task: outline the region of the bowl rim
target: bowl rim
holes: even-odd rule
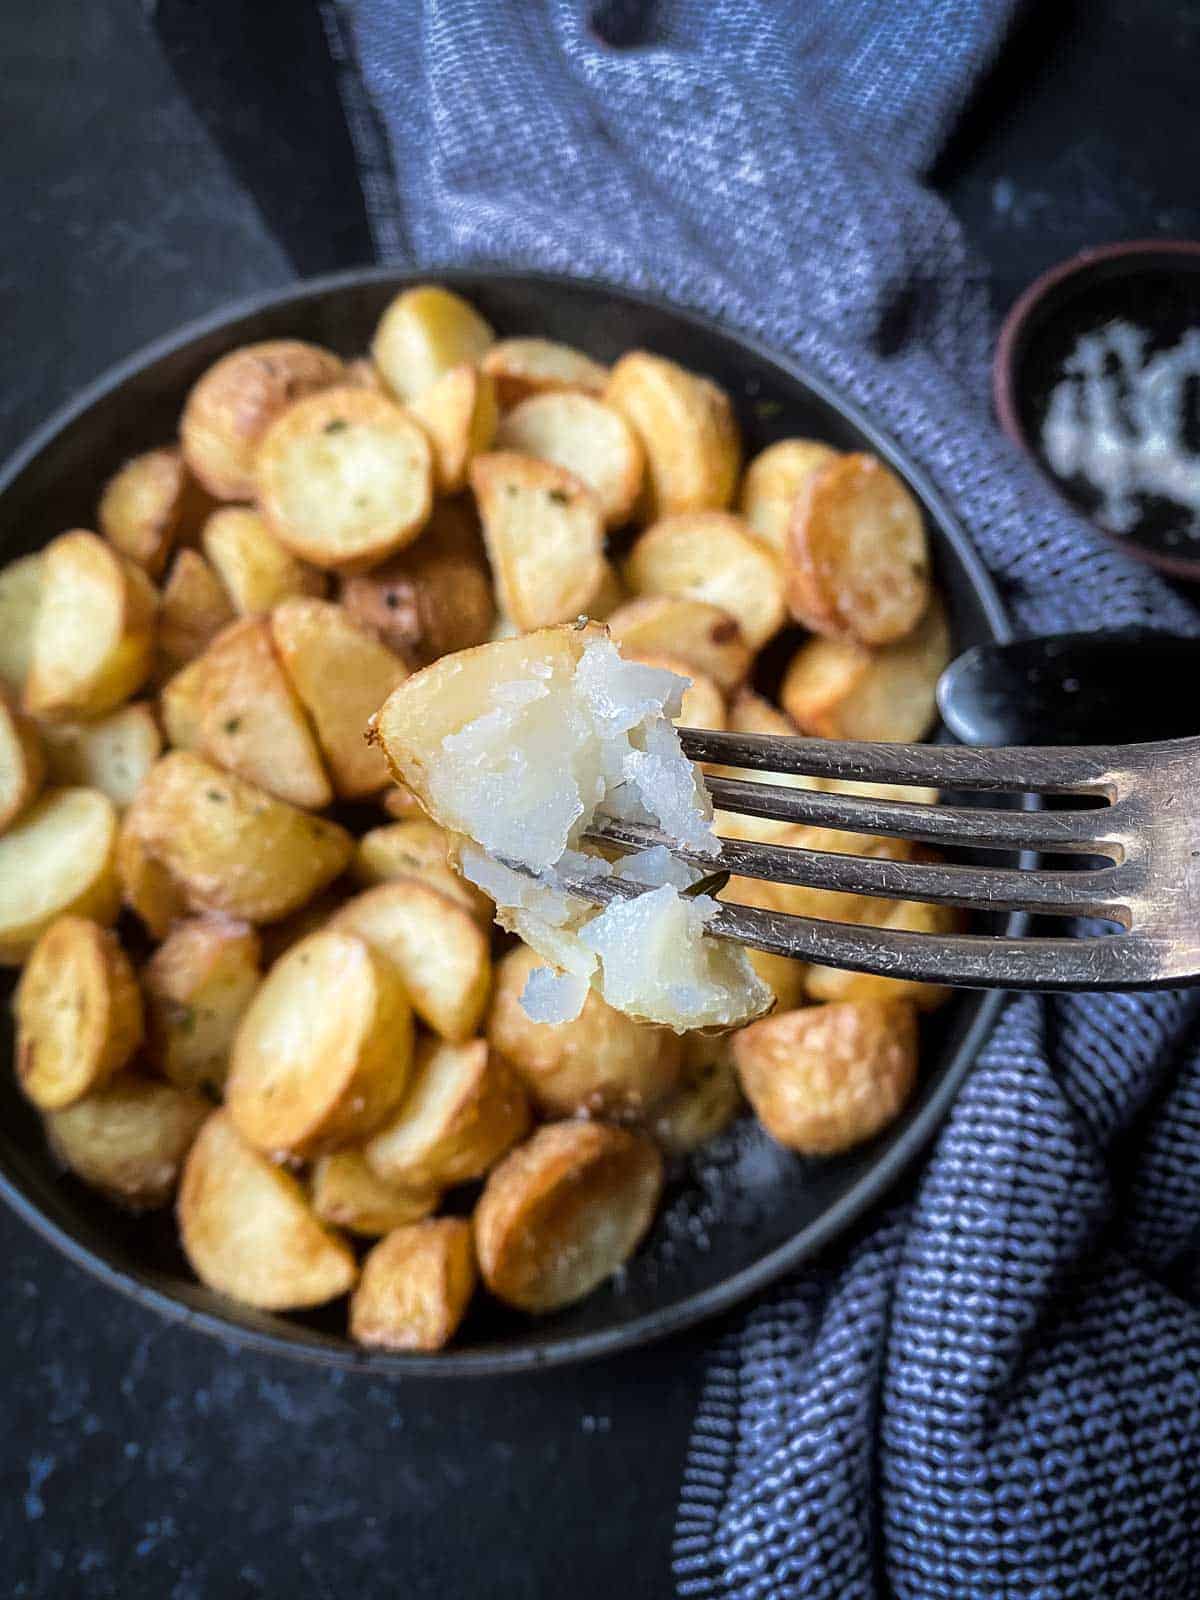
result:
[[[1156,550],[1104,528],[1072,502],[1036,452],[1020,417],[1017,376],[1022,341],[1034,314],[1046,299],[1073,279],[1082,278],[1109,261],[1156,255],[1200,258],[1200,240],[1142,238],[1089,247],[1055,264],[1035,278],[1012,305],[1001,324],[992,364],[992,400],[1001,427],[1073,514],[1082,517],[1100,538],[1126,554],[1170,576],[1195,582],[1200,579],[1200,557],[1178,556]]]
[[[948,1112],[1007,998],[1004,991],[987,991],[940,1082],[908,1127],[854,1184],[813,1221],[767,1255],[717,1283],[615,1326],[507,1350],[445,1350],[430,1354],[374,1352],[342,1344],[294,1341],[269,1329],[251,1327],[190,1303],[90,1248],[42,1210],[9,1173],[0,1167],[0,1198],[39,1235],[92,1277],[173,1323],[205,1333],[233,1348],[366,1375],[414,1378],[491,1377],[533,1371],[610,1356],[655,1342],[719,1315],[812,1258],[881,1199],[924,1150]],[[1008,617],[994,582],[959,521],[928,476],[861,408],[797,358],[783,355],[756,338],[652,291],[631,289],[597,278],[508,267],[432,267],[425,271],[386,266],[357,267],[298,281],[223,305],[154,340],[110,366],[40,424],[0,467],[0,496],[59,433],[130,378],[193,342],[251,315],[337,291],[387,283],[397,286],[433,280],[451,285],[488,279],[604,293],[666,314],[740,346],[789,377],[842,416],[859,432],[870,448],[909,482],[961,565],[993,637],[1001,643],[1013,637]]]

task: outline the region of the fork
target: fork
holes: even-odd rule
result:
[[[871,784],[930,786],[939,789],[1078,798],[1086,802],[1057,809],[1011,809],[896,800],[704,775],[715,807],[744,815],[954,847],[1078,858],[1072,866],[954,864],[882,859],[723,839],[719,858],[678,848],[656,829],[601,819],[590,837],[628,850],[667,845],[678,859],[703,870],[869,896],[950,904],[970,909],[1109,921],[1117,930],[1045,936],[1024,933],[1028,917],[1010,924],[1007,934],[934,934],[825,921],[722,902],[708,929],[713,933],[776,954],[824,965],[945,985],[1042,991],[1143,989],[1200,983],[1200,737],[1112,746],[993,748],[849,742],[679,729],[685,753],[693,760],[720,766]],[[643,891],[628,879],[568,877],[570,890],[600,905]]]

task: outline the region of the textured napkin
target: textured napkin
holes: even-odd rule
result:
[[[986,1597],[1191,1597],[1200,1589],[1200,1056],[1192,994],[1011,1001],[909,1196],[844,1250],[761,1300],[714,1352],[692,1438],[676,1529],[675,1574],[681,1595]],[[876,418],[923,466],[969,530],[1021,627],[1031,631],[1147,622],[1193,631],[1197,619],[1180,598],[1069,516],[997,433],[985,409],[989,322],[981,275],[947,209],[920,183],[977,76],[1002,46],[1012,0],[614,1],[591,9],[570,0],[330,0],[376,243],[386,260],[421,266],[500,263],[574,272],[663,293],[800,357]]]

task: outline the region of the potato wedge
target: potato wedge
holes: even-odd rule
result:
[[[649,1122],[649,1128],[659,1146],[669,1155],[684,1156],[708,1142],[734,1121],[743,1107],[741,1091],[733,1065],[729,1036],[713,1037],[695,1033],[684,1038],[684,1064],[680,1082],[673,1094],[657,1110]]]
[[[496,448],[536,458],[564,469],[590,488],[598,500],[607,527],[618,527],[630,518],[640,492],[646,463],[640,440],[622,414],[591,395],[577,392],[555,392],[535,395],[519,403],[505,415],[496,433]]]
[[[6,687],[16,695],[21,695],[30,666],[37,614],[40,607],[44,561],[41,551],[19,558],[0,569],[0,687]]]
[[[387,1183],[377,1175],[367,1162],[359,1146],[342,1149],[319,1158],[313,1169],[311,1187],[313,1209],[322,1220],[362,1236],[378,1237],[396,1228],[421,1220],[434,1210],[440,1199],[439,1190],[409,1190]]]
[[[742,515],[756,535],[772,546],[782,558],[787,552],[791,520],[797,496],[812,474],[836,458],[838,453],[826,444],[804,438],[786,438],[768,446],[749,463],[742,481],[739,504]]]
[[[43,784],[47,768],[42,742],[33,723],[15,708],[0,690],[0,833],[4,832],[32,802]]]
[[[91,786],[107,794],[120,811],[127,808],[148,771],[162,753],[162,739],[151,705],[137,701],[92,721],[44,724],[41,735],[51,782],[58,784]]]
[[[38,939],[17,987],[14,1003],[17,1031],[15,1067],[19,1085],[28,1099],[44,1111],[69,1106],[114,1076],[129,1060],[144,1036],[141,995],[130,963],[113,933],[86,918],[68,915],[57,918]]]
[[[807,990],[812,999],[821,1001],[900,1000],[911,1002],[920,1011],[934,1011],[951,998],[953,991],[944,986],[854,972],[812,964],[807,969]],[[927,934],[946,935],[961,932],[964,920],[962,913],[952,906],[900,901],[877,902],[871,914],[863,918],[865,925]]]
[[[93,788],[71,788],[46,790],[0,837],[0,965],[20,965],[55,918],[72,913],[109,926],[116,918],[121,898],[116,869],[117,814],[109,798]]]
[[[366,739],[368,721],[408,673],[401,659],[338,604],[314,599],[296,599],[283,602],[271,613],[270,633],[286,676],[312,722],[337,795],[347,799],[364,797],[380,790],[388,781],[387,763],[381,751]]]
[[[158,644],[160,653],[169,666],[179,666],[197,657],[227,624],[234,620],[235,610],[223,583],[203,555],[189,548],[178,551],[162,590],[158,620]]]
[[[356,1260],[346,1242],[317,1219],[298,1181],[241,1139],[226,1111],[214,1111],[200,1130],[186,1160],[177,1205],[181,1242],[192,1268],[204,1284],[236,1300],[267,1310],[287,1310],[319,1305],[353,1288],[358,1276]]]
[[[174,927],[142,971],[142,982],[146,1005],[147,1059],[169,1080],[181,1089],[221,1091],[225,1084],[235,1032],[261,981],[261,943],[250,924],[211,915],[185,920]]]
[[[400,878],[413,877],[422,880],[465,907],[484,930],[490,929],[493,918],[493,905],[489,898],[455,871],[449,857],[449,838],[445,830],[422,815],[370,830],[358,840],[350,874],[360,886],[368,888]]]
[[[491,1172],[474,1216],[476,1248],[482,1276],[489,1289],[501,1300],[529,1312],[548,1312],[583,1298],[628,1260],[651,1224],[662,1188],[662,1158],[652,1141],[642,1134],[593,1122],[564,1122],[544,1126]]]
[[[752,652],[758,650],[779,630],[785,619],[783,568],[772,549],[752,534],[743,520],[727,512],[703,512],[672,516],[655,523],[638,538],[623,568],[624,583],[635,595],[667,595],[705,601],[720,608],[736,619]]]
[[[345,370],[342,360],[331,352],[297,340],[282,339],[241,347],[221,358],[200,377],[187,398],[180,423],[181,446],[187,466],[209,493],[219,500],[246,500],[254,497],[254,463],[259,444],[270,423],[293,402],[306,395],[343,381]]]
[[[793,616],[818,634],[847,635],[866,645],[885,645],[901,639],[914,628],[929,604],[931,591],[929,550],[921,509],[901,480],[873,455],[848,454],[828,463],[806,479],[795,505],[787,549],[788,601]]]
[[[154,449],[131,459],[108,481],[101,495],[97,515],[99,530],[118,552],[157,578],[177,540],[194,529],[207,499],[202,490],[192,478],[177,447]]]
[[[343,579],[339,597],[343,606],[414,670],[440,657],[487,641],[496,616],[491,575],[477,519],[468,500],[436,502],[429,522],[416,543],[367,573]]]
[[[810,968],[804,962],[748,947],[746,953],[754,969],[775,995],[777,1011],[785,1011],[797,1009],[804,1004],[807,997],[807,978]]]
[[[342,386],[322,391],[290,406],[264,434],[256,459],[256,491],[259,506],[278,539],[296,555],[323,569],[365,570],[414,540],[425,526],[431,510],[433,481],[432,450],[423,428],[392,401],[368,390]]]
[[[278,921],[310,900],[347,866],[353,852],[353,838],[340,826],[299,810],[189,752],[178,751],[167,755],[151,770],[128,815],[148,854],[166,869],[192,912],[215,911],[257,923]]]
[[[413,1062],[413,1021],[407,996],[397,971],[361,939],[344,930],[325,929],[299,942],[274,964],[243,1015],[236,1032],[225,1090],[227,1109],[237,1130],[251,1145],[275,1156],[313,1156],[367,1135],[397,1105],[407,1089]]]
[[[673,514],[728,507],[736,489],[741,460],[741,442],[729,397],[716,385],[670,361],[643,351],[633,351],[621,357],[612,369],[603,399],[626,418],[642,442],[646,457],[645,521],[653,521]]]
[[[476,1287],[478,1275],[470,1222],[459,1218],[441,1218],[417,1222],[394,1229],[371,1250],[363,1263],[361,1278],[350,1304],[350,1335],[357,1343],[370,1347],[393,1350],[438,1350],[445,1346],[457,1331]]]
[[[271,623],[264,617],[247,617],[228,626],[204,653],[167,684],[163,693],[163,718],[171,742],[179,748],[193,749],[239,777],[292,804],[317,810],[331,803],[334,793],[304,708],[276,652]]]
[[[44,1122],[48,1142],[56,1157],[85,1184],[127,1209],[138,1212],[160,1208],[171,1202],[188,1152],[212,1107],[200,1096],[129,1073],[124,1073],[65,1108],[47,1112]]]
[[[735,690],[748,675],[753,656],[736,619],[715,605],[695,599],[660,595],[630,600],[617,607],[607,618],[608,629],[624,655],[636,660],[647,654],[670,654],[712,679],[727,694]]]
[[[903,743],[918,741],[928,734],[936,719],[936,683],[952,654],[949,630],[941,603],[935,597],[914,632],[895,644],[869,652],[851,641],[815,638],[802,645],[788,668],[780,692],[786,710],[803,731],[829,738],[861,739]]]
[[[98,716],[115,708],[145,681],[153,664],[156,594],[145,574],[92,532],[78,530],[60,535],[43,552],[41,603],[36,618],[29,670],[24,689],[25,708],[39,717]]]
[[[681,714],[672,720],[677,727],[699,728],[717,730],[725,729],[727,714],[725,696],[714,680],[677,656],[657,653],[633,653],[623,648],[622,655],[627,659],[672,672],[679,676],[689,680],[689,686],[684,692]]]
[[[477,455],[489,449],[496,434],[499,412],[493,379],[471,363],[463,363],[446,371],[427,389],[409,403],[407,410],[425,429],[432,448],[435,492],[440,495],[457,495],[466,485],[468,464]]]
[[[154,939],[166,938],[174,923],[186,914],[187,906],[182,892],[164,867],[149,854],[137,831],[136,821],[127,812],[120,825],[116,851],[116,872],[122,904],[134,912]]]
[[[282,600],[295,596],[323,596],[326,588],[326,575],[297,557],[278,540],[261,514],[248,506],[227,506],[213,513],[205,522],[202,534],[203,549],[238,614],[245,616],[266,613]]]
[[[495,339],[489,324],[460,296],[438,285],[420,285],[401,292],[387,307],[375,331],[370,353],[390,391],[406,404],[428,391],[446,372],[464,363],[478,363]]]
[[[331,926],[360,936],[397,967],[416,1013],[433,1031],[451,1042],[465,1042],[477,1033],[486,1009],[491,987],[490,941],[466,907],[416,878],[403,878],[369,889],[350,900],[334,918]]]
[[[499,451],[478,456],[469,469],[501,608],[523,631],[571,619],[586,611],[604,578],[603,523],[598,500],[579,480],[559,467],[511,452]]]
[[[554,1026],[532,1020],[519,1004],[531,971],[546,964],[537,954],[522,944],[506,954],[497,965],[493,999],[487,1027],[489,1041],[516,1069],[540,1111],[551,1118],[583,1114],[615,1120],[640,1120],[669,1097],[679,1084],[683,1058],[683,1041],[674,1032],[632,1019],[612,1007],[591,989],[576,1020]]]
[[[370,1167],[387,1182],[409,1188],[448,1188],[483,1176],[503,1154],[527,1134],[531,1121],[529,1103],[524,1087],[508,1062],[482,1038],[455,1045],[443,1040],[424,1039],[418,1044],[412,1083],[401,1104],[388,1120],[366,1142],[363,1152]]]
[[[609,377],[609,369],[570,346],[541,338],[511,338],[499,341],[487,350],[480,366],[495,379],[498,400],[502,409],[508,409],[532,395],[576,391],[595,396],[602,394]]]

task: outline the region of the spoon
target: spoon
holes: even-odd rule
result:
[[[1192,698],[1200,661],[1200,641],[1149,629],[1066,634],[979,645],[960,655],[940,676],[936,698],[945,725],[960,742],[973,745],[1059,745],[1138,742],[1200,733],[1200,705]]]

